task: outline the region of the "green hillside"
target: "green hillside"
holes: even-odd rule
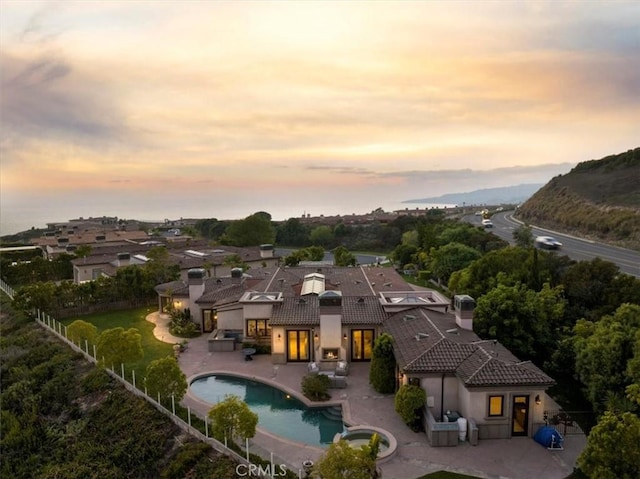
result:
[[[521,206],[516,216],[527,223],[568,233],[576,234],[635,249],[640,249],[640,147],[626,152],[595,160],[581,162],[568,173],[555,177]]]

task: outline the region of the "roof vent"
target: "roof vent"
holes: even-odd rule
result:
[[[408,321],[415,320],[416,318],[416,316],[412,315],[405,315],[403,318],[404,321]]]
[[[364,303],[365,301],[363,297],[359,297],[357,301],[359,303]]]
[[[384,283],[384,286],[387,287],[391,287],[392,285],[392,283],[391,282],[388,282]]]
[[[457,336],[458,332],[458,328],[454,328],[446,330],[447,333],[452,334],[456,334]]]
[[[416,333],[415,338],[418,342],[419,341],[422,339],[425,339],[429,337],[429,334],[427,333],[423,333],[421,332],[417,334]]]
[[[306,300],[303,298],[299,298],[298,303],[301,304],[306,304]]]

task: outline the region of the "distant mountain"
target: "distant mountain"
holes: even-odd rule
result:
[[[569,172],[555,177],[522,205],[517,212],[517,217],[533,225],[546,227],[560,231],[577,234],[640,250],[640,147],[626,152],[580,163]]]
[[[522,184],[514,186],[482,189],[469,192],[447,194],[435,197],[407,200],[401,203],[425,203],[448,204],[462,205],[463,203],[467,205],[489,205],[512,204],[517,204],[521,203],[533,195],[544,184]]]

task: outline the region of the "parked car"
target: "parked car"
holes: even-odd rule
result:
[[[489,219],[483,219],[482,222],[482,226],[485,228],[493,228],[493,224],[491,220]]]
[[[559,249],[563,244],[553,237],[549,236],[538,236],[535,240],[536,246],[546,249]]]

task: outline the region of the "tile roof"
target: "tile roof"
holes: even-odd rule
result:
[[[399,366],[404,372],[417,374],[438,373],[456,374],[468,387],[478,386],[549,385],[555,383],[552,379],[529,361],[520,361],[506,348],[497,341],[480,339],[476,334],[457,327],[454,314],[415,308],[390,316],[385,322],[383,327],[393,338],[395,356]]]

